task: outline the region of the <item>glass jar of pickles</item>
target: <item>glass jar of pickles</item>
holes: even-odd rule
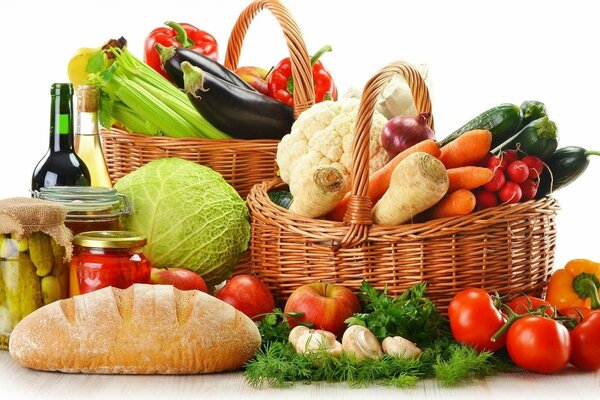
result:
[[[95,231],[121,230],[120,218],[131,213],[131,208],[126,195],[118,193],[113,189],[101,187],[91,187],[55,186],[53,187],[45,187],[34,193],[34,197],[59,203],[67,208],[67,216],[64,224],[76,235],[83,232]]]
[[[15,198],[0,201],[0,348],[6,348],[9,335],[18,322],[35,310],[45,305],[68,296],[69,281],[68,260],[71,253],[71,233],[64,225],[66,210],[59,204],[28,198]]]
[[[141,251],[146,244],[146,238],[139,236],[132,232],[124,231],[96,231],[94,232],[87,232],[76,235],[73,241],[74,245],[74,252],[70,265],[70,296],[91,292],[109,286],[125,289],[135,283],[150,283],[151,266],[150,262]]]

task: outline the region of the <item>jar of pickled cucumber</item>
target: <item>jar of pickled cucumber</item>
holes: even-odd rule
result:
[[[131,214],[131,208],[126,195],[118,193],[113,189],[103,187],[67,186],[55,186],[53,187],[45,187],[33,193],[34,197],[59,203],[66,207],[67,213],[65,224],[75,235],[83,232],[94,231],[112,231],[121,230],[121,217]]]
[[[72,252],[72,233],[63,225],[67,211],[62,205],[42,200],[26,198],[0,199],[0,348],[6,349],[11,331],[22,319],[39,308],[54,301],[68,297],[69,283],[68,261]]]

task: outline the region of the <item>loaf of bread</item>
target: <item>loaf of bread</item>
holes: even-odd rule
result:
[[[151,285],[137,284],[125,290],[106,288],[87,294],[55,302],[41,308],[29,315],[16,326],[10,337],[9,350],[13,359],[21,365],[33,369],[74,373],[130,374],[189,374],[214,372],[238,369],[254,355],[261,341],[257,327],[249,318],[226,303],[200,291],[181,291],[166,285]]]

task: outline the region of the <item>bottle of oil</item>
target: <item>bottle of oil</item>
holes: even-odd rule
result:
[[[79,85],[77,91],[77,108],[78,112],[77,123],[77,132],[75,138],[75,151],[84,162],[89,170],[91,179],[91,186],[98,187],[105,187],[110,188],[112,185],[103,153],[101,145],[98,126],[99,94],[97,86],[93,85]]]
[[[50,143],[48,152],[38,163],[33,173],[31,187],[32,191],[37,191],[43,187],[62,186],[90,186],[90,175],[85,164],[76,154],[73,147],[74,142],[73,129],[73,86],[69,83],[54,83],[51,88]]]

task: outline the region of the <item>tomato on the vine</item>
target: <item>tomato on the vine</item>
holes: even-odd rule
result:
[[[473,347],[479,351],[494,351],[503,347],[505,343],[506,335],[502,335],[496,342],[491,341],[491,337],[504,325],[505,319],[501,312],[495,307],[493,300],[487,292],[481,289],[476,288],[464,289],[456,295],[449,304],[448,313],[451,330],[455,339],[459,342]]]
[[[520,318],[515,321],[508,330],[506,342],[508,353],[513,362],[524,369],[542,373],[554,373],[565,367],[571,354],[571,340],[567,328],[555,320],[537,315]]]
[[[517,297],[510,301],[507,305],[514,313],[519,314],[524,314],[529,312],[538,310],[541,306],[545,307],[544,312],[550,316],[554,315],[554,309],[552,305],[548,302],[542,299],[535,297],[526,295],[522,295]]]
[[[572,353],[570,361],[577,368],[591,371],[600,369],[600,311],[592,311],[586,316],[584,316],[584,320],[573,329],[570,334],[572,345]]]

